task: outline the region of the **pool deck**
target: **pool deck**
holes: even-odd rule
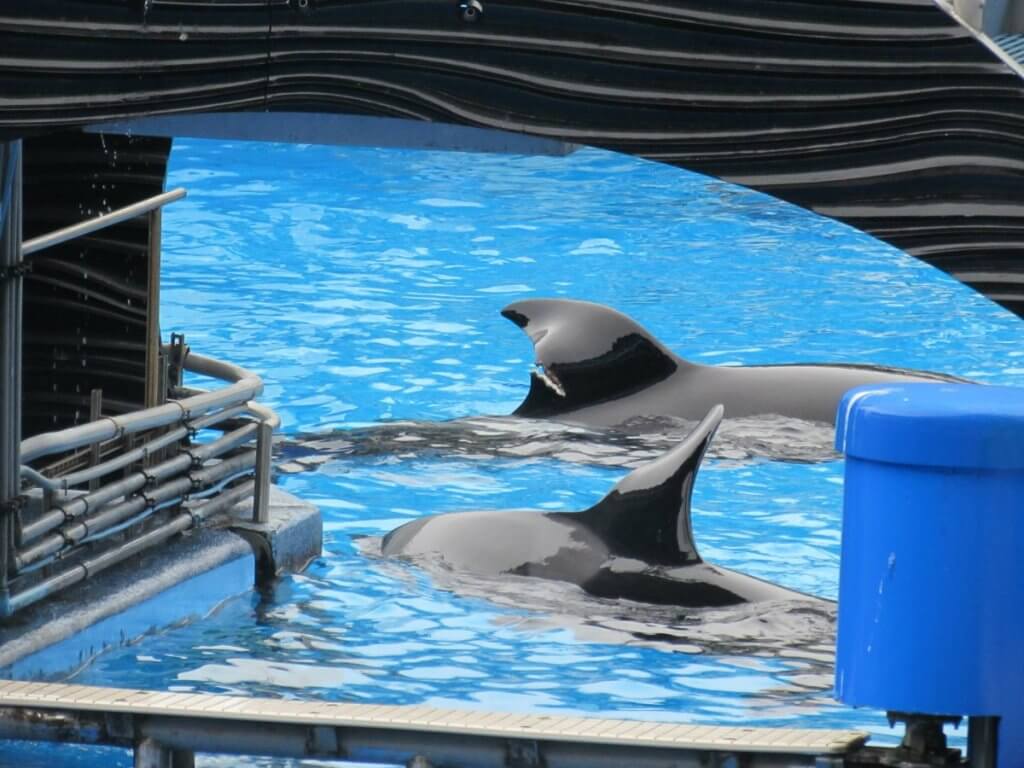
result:
[[[318,508],[271,486],[269,524],[252,524],[251,501],[243,502],[232,511],[231,517],[177,538],[165,545],[102,573],[50,599],[20,612],[0,626],[0,676],[16,679],[57,679],[69,675],[101,651],[130,643],[143,635],[206,616],[228,599],[244,593],[284,572],[299,571],[322,550],[322,520]]]
[[[492,768],[606,768],[623,765],[645,768],[697,766],[833,766],[865,743],[868,734],[851,730],[781,729],[618,720],[585,717],[446,709],[425,706],[399,706],[288,700],[6,681],[0,681],[0,738],[103,744],[134,748],[137,765],[187,765],[196,753],[271,755],[283,757],[330,757],[369,763],[417,765],[456,765]]]

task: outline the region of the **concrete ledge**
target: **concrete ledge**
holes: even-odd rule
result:
[[[252,523],[252,501],[241,502],[232,512],[233,520],[229,528],[250,542],[257,556],[257,579],[262,582],[276,577],[286,572],[301,572],[311,560],[321,554],[323,529],[322,518],[318,508],[291,495],[275,486],[271,486],[269,499],[270,521],[266,524]]]
[[[225,600],[250,590],[256,583],[289,571],[300,570],[321,552],[322,520],[318,509],[273,486],[270,498],[270,523],[259,526],[232,517],[215,521],[212,526],[185,534],[25,610],[0,624],[0,676],[16,679],[55,679],[76,669],[104,650],[126,644],[149,632],[205,617]],[[251,518],[251,502],[245,502],[232,512]]]

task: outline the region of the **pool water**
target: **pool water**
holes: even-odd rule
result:
[[[606,303],[631,315],[682,357],[709,364],[835,361],[927,368],[994,383],[1024,384],[1021,321],[941,273],[859,232],[757,193],[674,168],[587,148],[566,157],[527,157],[178,140],[173,148],[168,186],[186,185],[190,195],[164,212],[163,332],[182,331],[196,351],[240,364],[265,377],[265,402],[281,413],[285,437],[323,435],[398,419],[425,422],[512,411],[525,395],[533,356],[528,338],[498,313],[504,305],[525,297],[562,296]],[[303,574],[285,578],[272,590],[231,600],[207,619],[102,655],[73,678],[82,683],[172,690],[597,715],[691,722],[864,728],[883,737],[890,732],[880,712],[847,709],[831,699],[831,610],[694,614],[601,602],[555,582],[460,580],[375,556],[377,538],[408,519],[448,510],[491,508],[583,509],[602,497],[627,470],[592,460],[566,461],[539,454],[436,454],[392,449],[335,455],[277,479],[289,491],[320,506],[325,520],[324,554]],[[713,562],[824,597],[837,596],[842,462],[776,462],[744,457],[706,460],[694,494],[694,526],[701,553]]]

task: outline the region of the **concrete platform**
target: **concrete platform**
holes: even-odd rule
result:
[[[260,526],[245,521],[251,518],[251,501],[234,508],[232,518],[215,521],[211,526],[172,539],[169,543],[101,573],[53,598],[31,606],[0,625],[0,676],[10,679],[58,679],[77,669],[103,650],[124,645],[152,631],[204,617],[225,601],[285,572],[300,571],[322,551],[322,521],[319,509],[273,486],[270,497],[270,522]]]

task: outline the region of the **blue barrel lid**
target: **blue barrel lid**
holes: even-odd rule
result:
[[[866,385],[849,390],[839,403],[836,421],[836,450],[857,458],[900,464],[993,469],[1024,469],[1024,388],[967,384],[925,383],[906,383],[887,385]]]

